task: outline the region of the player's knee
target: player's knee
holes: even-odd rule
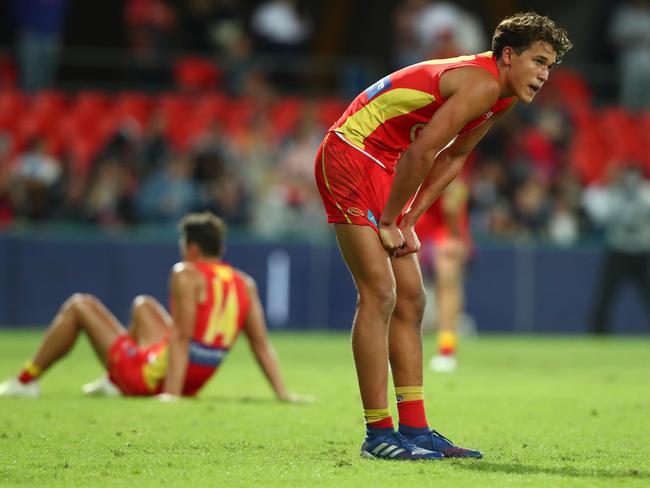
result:
[[[400,290],[400,294],[397,298],[397,302],[394,313],[402,317],[407,318],[414,322],[418,323],[421,322],[424,312],[426,304],[426,292],[424,287],[414,287],[411,289],[406,289]]]
[[[146,295],[139,295],[134,298],[134,299],[132,303],[132,307],[134,311],[135,311],[141,308],[150,306],[154,303],[154,299],[150,296]]]
[[[83,293],[74,293],[61,305],[60,313],[74,314],[85,308],[92,306],[92,303],[98,300],[97,298],[92,295]]]
[[[359,291],[358,303],[357,307],[367,306],[372,307],[377,310],[383,315],[387,317],[393,312],[397,300],[395,287],[391,283],[387,284],[375,284],[361,288]]]
[[[75,293],[69,297],[64,303],[62,307],[64,309],[74,308],[75,307],[88,302],[90,295],[82,293]]]

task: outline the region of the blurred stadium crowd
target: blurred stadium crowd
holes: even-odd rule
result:
[[[308,55],[316,21],[293,0],[267,0],[245,9],[237,0],[194,0],[183,2],[156,0],[131,0],[124,2],[123,19],[138,79],[159,76],[160,61],[177,48],[189,54],[174,58],[171,85],[164,90],[58,90],[55,70],[68,1],[15,0],[14,11],[15,41],[0,63],[0,227],[26,222],[65,221],[116,227],[144,223],[171,223],[190,210],[213,209],[231,224],[250,229],[263,236],[319,238],[327,232],[313,177],[313,158],[323,134],[345,109],[350,96],[330,93],[306,94],[291,88],[309,82],[309,73],[278,69],[282,64]],[[650,73],[650,5],[644,1],[623,3],[611,18],[610,39],[636,60],[621,59],[621,100],[595,101],[590,85],[579,71],[559,67],[531,106],[519,107],[487,136],[468,162],[464,176],[469,184],[472,229],[479,238],[542,240],[566,246],[588,238],[600,229],[599,191],[633,184],[640,195],[648,192],[650,170],[650,101],[647,97]],[[395,6],[393,68],[431,57],[447,57],[489,49],[489,40],[478,17],[450,2],[404,0]]]

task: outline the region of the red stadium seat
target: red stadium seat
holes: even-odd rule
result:
[[[8,55],[4,55],[0,53],[0,89],[5,90],[11,90],[15,89],[18,76],[18,70],[16,65],[12,58]]]
[[[123,92],[116,97],[113,109],[113,114],[117,117],[118,123],[127,118],[133,118],[139,123],[141,127],[145,127],[148,123],[152,108],[152,101],[148,96],[137,92]]]
[[[240,97],[238,98],[229,100],[227,110],[225,113],[224,123],[223,127],[225,132],[233,136],[238,135],[245,131],[250,125],[254,115],[256,115],[256,108],[254,105],[254,101],[249,97]]]
[[[71,107],[71,111],[81,118],[95,119],[102,116],[110,110],[112,106],[112,100],[108,95],[102,92],[94,91],[85,91],[77,94]]]
[[[214,62],[203,58],[195,57],[184,57],[177,60],[173,69],[173,74],[176,84],[180,89],[190,91],[202,91],[215,89],[218,85],[221,74]]]
[[[101,142],[99,139],[89,138],[76,138],[69,144],[69,152],[74,162],[74,166],[76,170],[84,174],[88,173],[91,167],[91,164],[101,148]]]
[[[569,150],[569,160],[578,177],[583,184],[589,184],[603,182],[606,176],[606,172],[608,161],[608,157],[605,145],[597,125],[583,127],[577,130]]]
[[[328,128],[341,117],[347,106],[345,102],[339,98],[326,98],[318,102],[318,121]]]
[[[271,109],[271,118],[274,135],[278,138],[284,138],[295,130],[300,118],[303,105],[302,99],[295,97],[285,97],[276,102]]]
[[[14,128],[18,120],[22,116],[28,105],[28,102],[22,93],[18,91],[0,91],[0,130],[10,130]]]
[[[229,110],[229,101],[224,95],[213,93],[200,95],[197,101],[196,111],[198,115],[212,121],[216,120],[222,122],[226,119],[226,115]]]
[[[548,82],[541,93],[545,96],[550,93],[560,97],[568,104],[582,104],[584,103],[591,104],[593,96],[592,90],[582,76],[578,72],[563,68],[559,68],[552,73]]]
[[[611,107],[600,112],[599,117],[599,122],[601,136],[607,148],[609,159],[614,162],[622,162],[641,159],[643,150],[642,147],[641,139],[638,135],[636,122],[630,113],[620,107]]]

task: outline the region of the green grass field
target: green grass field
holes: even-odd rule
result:
[[[43,378],[41,400],[0,399],[0,486],[201,486],[355,487],[398,486],[543,487],[650,486],[650,339],[646,338],[615,339],[482,337],[462,343],[460,370],[451,375],[425,373],[425,390],[430,424],[458,443],[484,450],[483,461],[453,460],[412,463],[361,460],[357,455],[364,430],[348,337],[344,334],[286,334],[273,335],[289,387],[294,391],[317,396],[315,404],[290,405],[275,402],[243,339],[199,398],[166,405],[150,399],[84,399],[79,386],[102,372],[84,339],[69,356]],[[0,330],[0,379],[13,375],[39,342],[40,331],[24,332]],[[431,351],[434,337],[426,336],[425,345]]]

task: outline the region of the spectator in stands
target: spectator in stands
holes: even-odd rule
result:
[[[135,218],[133,207],[133,197],[135,182],[121,161],[109,158],[100,161],[94,169],[86,199],[84,214],[85,218],[100,225],[109,226],[133,222]],[[69,189],[74,193],[70,197],[74,199],[75,195],[75,187]]]
[[[561,246],[569,246],[573,244],[578,240],[580,229],[577,214],[569,199],[565,194],[556,194],[553,199],[546,229],[550,241]]]
[[[253,13],[251,20],[251,30],[256,38],[258,51],[267,54],[298,54],[302,52],[311,34],[312,29],[310,19],[303,13],[298,0],[267,0],[259,5]]]
[[[313,156],[317,151],[325,131],[317,122],[313,106],[307,105],[303,108],[295,130],[278,150],[277,165],[272,170],[268,185],[264,188],[258,202],[255,227],[259,233],[275,237],[285,235],[308,237],[322,236],[327,230],[327,225],[322,225],[320,197],[313,183]]]
[[[312,25],[310,20],[303,10],[299,0],[267,0],[262,3],[254,10],[251,20],[250,27],[255,43],[255,49],[257,53],[266,56],[272,57],[272,66],[270,58],[267,62],[272,81],[280,86],[289,88],[297,83],[297,79],[292,69],[296,58],[304,53],[312,32]]]
[[[127,0],[125,14],[130,47],[134,63],[133,69],[136,80],[150,83],[159,82],[165,75],[166,58],[168,53],[170,36],[176,21],[175,12],[161,0]]]
[[[26,152],[18,158],[14,172],[13,192],[14,206],[19,214],[33,220],[39,220],[47,218],[51,213],[52,209],[51,205],[55,186],[61,175],[61,167],[59,162],[47,153],[45,140],[41,138],[34,138],[28,143]]]
[[[176,155],[165,167],[149,176],[144,182],[136,198],[139,215],[143,221],[164,223],[177,221],[185,214],[195,209],[199,201],[199,190],[196,184],[191,178],[194,170],[192,159],[182,155]]]
[[[547,230],[548,236],[553,243],[565,246],[575,244],[578,240],[584,226],[584,215],[581,211],[581,205],[582,189],[571,168],[567,166],[562,168],[560,172],[555,178],[550,190],[552,202],[547,225]]]
[[[191,150],[195,162],[194,179],[198,182],[205,182],[217,180],[224,172],[227,165],[236,165],[232,161],[233,159],[232,150],[229,146],[220,122],[215,121],[208,128],[205,133],[198,137]]]
[[[487,49],[487,38],[479,20],[474,15],[451,2],[419,0],[405,0],[398,8],[395,18],[396,44],[398,48],[396,63],[401,67],[427,59],[435,59],[452,57],[464,54],[479,52]]]
[[[542,236],[548,216],[548,202],[547,187],[543,179],[532,173],[528,178],[519,185],[515,191],[514,198],[514,214],[518,224],[520,236],[524,238],[537,238]]]
[[[631,110],[640,110],[650,108],[650,46],[650,0],[628,0],[619,4],[613,14],[610,26],[610,38],[617,47],[622,82],[620,100],[622,105]]]
[[[200,206],[202,211],[209,211],[217,213],[230,225],[245,225],[249,224],[249,200],[244,183],[240,174],[235,171],[231,168],[225,168],[218,178],[209,180],[202,184],[204,199]]]
[[[166,120],[163,112],[157,112],[153,114],[148,126],[145,129],[142,139],[140,140],[136,158],[137,172],[139,178],[144,178],[165,165],[173,156],[171,147],[165,133],[166,127]]]
[[[633,164],[613,169],[615,175],[611,184],[603,188],[595,187],[588,188],[585,192],[584,204],[589,214],[595,222],[604,228],[606,249],[602,265],[600,277],[593,303],[591,322],[591,329],[594,334],[606,334],[612,304],[621,286],[626,280],[635,285],[647,314],[648,324],[650,328],[650,182],[644,180],[639,166]]]
[[[242,3],[237,0],[188,0],[178,2],[178,20],[181,36],[182,48],[193,52],[205,54],[223,53],[222,40],[234,29],[241,29],[244,23],[243,18]]]
[[[247,79],[259,70],[257,63],[253,57],[253,41],[243,28],[237,25],[229,25],[220,29],[217,34],[220,45],[222,49],[224,63],[223,68],[223,89],[229,94],[237,96],[242,94],[247,83]]]
[[[68,0],[12,0],[12,8],[13,18],[16,28],[17,40],[16,44],[19,64],[21,85],[24,90],[32,92],[52,87],[55,80],[60,50],[66,10],[68,6]]]
[[[393,17],[394,21],[394,60],[395,68],[398,69],[422,61],[422,54],[419,44],[419,40],[414,27],[425,6],[428,4],[428,0],[405,0],[397,6]]]

